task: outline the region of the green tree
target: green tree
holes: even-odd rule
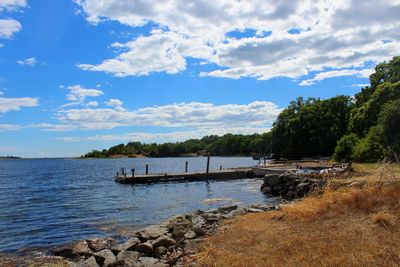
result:
[[[334,160],[341,162],[341,161],[345,161],[347,162],[353,159],[353,156],[355,148],[359,142],[360,141],[356,134],[351,133],[342,137],[337,143],[333,157]]]
[[[399,163],[400,145],[400,99],[387,103],[381,112],[379,122],[382,128],[382,132],[383,140],[387,148],[388,156],[393,160]]]

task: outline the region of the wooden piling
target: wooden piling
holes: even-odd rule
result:
[[[132,178],[136,177],[135,176],[135,169],[131,169],[132,174]],[[125,176],[126,176],[126,175],[125,174]]]
[[[188,161],[186,161],[185,164],[185,173],[189,172],[188,171]]]
[[[206,174],[206,178],[208,178],[209,171],[210,159],[210,154],[207,155],[207,159]]]
[[[220,165],[220,170],[222,170],[222,165]]]
[[[148,175],[149,171],[149,166],[150,165],[146,164],[146,173],[145,171],[146,175]]]

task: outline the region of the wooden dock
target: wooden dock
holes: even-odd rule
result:
[[[120,183],[129,184],[145,184],[149,183],[172,182],[184,182],[195,181],[218,180],[228,180],[249,178],[253,178],[258,177],[253,172],[251,168],[239,168],[237,169],[227,169],[216,171],[203,172],[187,173],[160,173],[152,174],[134,175],[136,174],[130,175],[126,173],[115,176],[115,180]]]

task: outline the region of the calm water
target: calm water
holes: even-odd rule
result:
[[[144,173],[145,164],[149,164],[151,172],[183,172],[185,160],[189,161],[189,171],[204,171],[206,162],[206,158],[165,158],[159,159],[140,158],[136,159],[99,159],[89,160],[67,159],[1,160],[0,165],[0,252],[15,251],[29,247],[47,247],[90,237],[116,234],[121,227],[155,224],[173,215],[199,209],[207,209],[232,203],[241,203],[246,204],[272,201],[260,193],[261,180],[257,179],[211,182],[172,183],[147,185],[123,185],[114,182],[113,177],[119,168],[135,168],[137,173]],[[254,166],[257,162],[249,158],[229,158],[217,157],[211,159],[211,169],[216,170],[221,165],[225,167]]]

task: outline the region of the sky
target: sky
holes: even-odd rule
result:
[[[47,157],[79,156],[93,149],[101,149],[128,141],[155,142],[180,141],[212,134],[247,134],[268,132],[281,110],[297,97],[319,97],[324,99],[338,95],[353,95],[368,84],[368,79],[376,64],[400,54],[400,0],[363,1],[259,0],[220,0],[216,1],[198,0],[0,0],[0,156]]]

